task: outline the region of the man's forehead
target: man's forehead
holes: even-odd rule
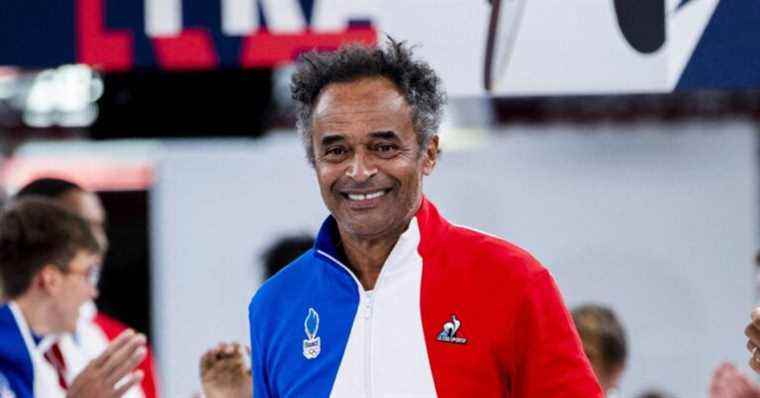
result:
[[[320,94],[314,110],[315,118],[339,118],[349,115],[364,115],[370,117],[374,114],[392,111],[403,111],[408,107],[404,97],[390,80],[380,77],[373,77],[342,83],[333,83],[325,87]]]

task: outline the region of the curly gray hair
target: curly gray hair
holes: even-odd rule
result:
[[[291,94],[296,103],[297,119],[297,127],[301,135],[309,162],[314,164],[311,122],[313,108],[323,88],[333,83],[349,82],[366,77],[385,77],[392,81],[405,97],[412,110],[412,121],[417,134],[421,152],[432,136],[436,134],[442,118],[446,95],[442,88],[441,80],[427,62],[413,59],[412,49],[403,42],[398,42],[389,36],[385,47],[370,47],[354,44],[341,47],[338,51],[329,53],[313,51],[304,54],[300,57],[301,62],[291,80]]]

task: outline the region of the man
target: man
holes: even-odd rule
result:
[[[100,397],[120,397],[143,378],[142,372],[134,369],[145,357],[145,337],[130,330],[123,333],[99,356],[89,363],[75,379],[69,381],[60,350],[55,343],[59,335],[76,331],[81,304],[98,296],[93,276],[98,273],[100,255],[100,247],[83,219],[46,199],[23,199],[11,204],[0,216],[0,275],[7,303],[0,307],[0,396],[21,398],[42,397],[48,398],[63,397],[91,398]]]
[[[485,397],[489,396],[590,398],[601,397],[601,392],[551,274],[526,252],[500,239],[448,223],[422,192],[422,179],[434,170],[438,153],[438,127],[445,98],[439,78],[427,64],[412,58],[411,49],[392,40],[384,49],[350,46],[331,54],[307,53],[292,80],[292,94],[298,105],[298,124],[325,203],[331,214],[318,232],[315,247],[269,280],[259,290],[249,306],[254,397],[398,396]]]
[[[87,222],[93,235],[102,249],[100,253],[105,254],[109,246],[106,230],[106,213],[97,195],[84,189],[75,183],[57,178],[42,178],[32,181],[19,190],[15,198],[42,197],[51,199],[68,210],[78,215]],[[68,364],[69,377],[73,377],[81,371],[88,362],[102,353],[111,341],[129,327],[103,313],[97,311],[94,302],[90,300],[83,305],[80,320],[75,335],[63,337],[60,343],[64,359]],[[149,347],[145,359],[139,366],[144,376],[140,384],[126,393],[125,398],[154,398],[158,396],[155,379],[154,360]]]
[[[628,355],[627,343],[624,328],[613,311],[605,306],[594,304],[586,304],[574,308],[571,313],[582,342],[584,351],[589,359],[593,370],[606,396],[612,397],[617,396],[617,391],[625,369]]]
[[[109,244],[105,229],[106,225],[106,216],[105,211],[97,195],[91,192],[87,192],[81,187],[73,182],[58,178],[39,178],[30,182],[23,187],[16,193],[15,198],[22,198],[32,196],[39,196],[52,199],[70,211],[76,213],[86,221],[90,227],[92,233],[101,247],[104,254],[107,250]]]

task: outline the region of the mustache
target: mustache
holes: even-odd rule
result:
[[[381,178],[374,178],[377,176],[373,176],[366,181],[358,182],[349,177],[341,177],[333,184],[332,191],[369,191],[393,188],[396,184],[392,181]]]

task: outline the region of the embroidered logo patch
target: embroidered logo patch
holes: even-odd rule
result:
[[[321,352],[321,343],[320,339],[317,335],[319,327],[319,315],[315,309],[309,308],[307,316],[304,322],[304,327],[307,339],[303,341],[303,354],[306,359],[315,359]]]
[[[463,337],[456,335],[461,325],[461,321],[457,319],[456,315],[452,315],[451,320],[444,323],[442,330],[437,337],[437,340],[443,342],[457,344],[463,344],[467,343],[467,339]]]

